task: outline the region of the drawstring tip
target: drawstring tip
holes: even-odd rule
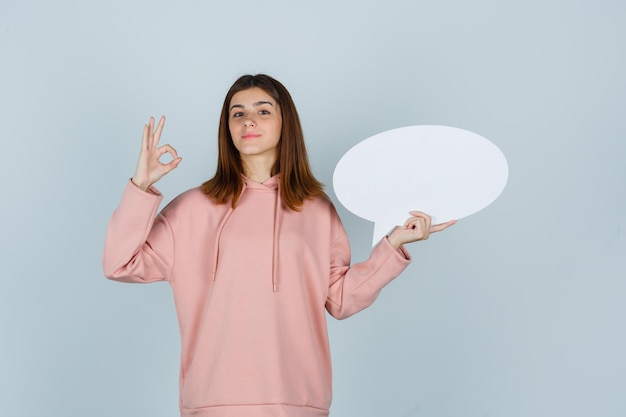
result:
[[[277,291],[277,284],[275,283],[273,283],[273,292],[276,293]]]
[[[216,276],[216,272],[213,272],[212,277],[212,281],[215,281]]]

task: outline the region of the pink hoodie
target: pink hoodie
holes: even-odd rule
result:
[[[104,275],[117,281],[142,283],[167,280],[173,289],[181,336],[180,404],[181,416],[220,417],[264,416],[327,417],[331,401],[331,366],[325,310],[337,319],[343,319],[369,306],[377,297],[381,289],[408,265],[411,257],[403,249],[395,250],[385,238],[373,251],[369,260],[350,266],[350,252],[348,238],[331,202],[325,198],[306,200],[299,213],[282,207],[277,176],[261,184],[246,179],[241,197],[235,209],[228,204],[217,205],[197,188],[181,194],[156,215],[162,196],[154,187],[147,193],[129,183],[109,225],[103,259]]]

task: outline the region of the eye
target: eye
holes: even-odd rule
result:
[[[233,113],[231,117],[236,118],[243,116],[243,112],[237,112]]]
[[[259,111],[259,114],[262,115],[268,115],[271,113],[268,111],[269,110],[263,109]]]

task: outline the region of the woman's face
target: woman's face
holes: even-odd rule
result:
[[[252,158],[268,158],[272,163],[276,161],[277,155],[277,148],[280,138],[282,126],[282,118],[280,108],[274,99],[259,87],[253,87],[234,94],[229,105],[229,118],[228,122],[230,133],[234,144],[243,161]]]

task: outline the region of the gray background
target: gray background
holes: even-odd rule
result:
[[[406,0],[330,2],[244,1],[0,1],[0,136],[3,156],[1,165],[0,415],[13,416],[177,416],[179,338],[169,285],[122,285],[103,279],[100,260],[106,225],[128,177],[133,174],[143,124],[150,115],[168,115],[164,140],[175,146],[184,159],[180,167],[158,184],[168,200],[187,188],[198,185],[215,171],[217,117],[226,90],[241,73],[267,72],[289,87],[301,114],[313,166],[332,198],[332,172],[339,158],[358,141],[391,128],[419,124],[442,124],[474,131],[493,141],[507,156],[510,168],[509,186],[493,205],[424,243],[409,246],[416,262],[384,291],[375,306],[346,321],[330,323],[334,373],[334,400],[331,412],[334,417],[413,416],[626,416],[626,310],[625,81],[626,5],[618,0],[577,1]],[[367,257],[373,225],[338,207],[352,241],[354,261]]]

